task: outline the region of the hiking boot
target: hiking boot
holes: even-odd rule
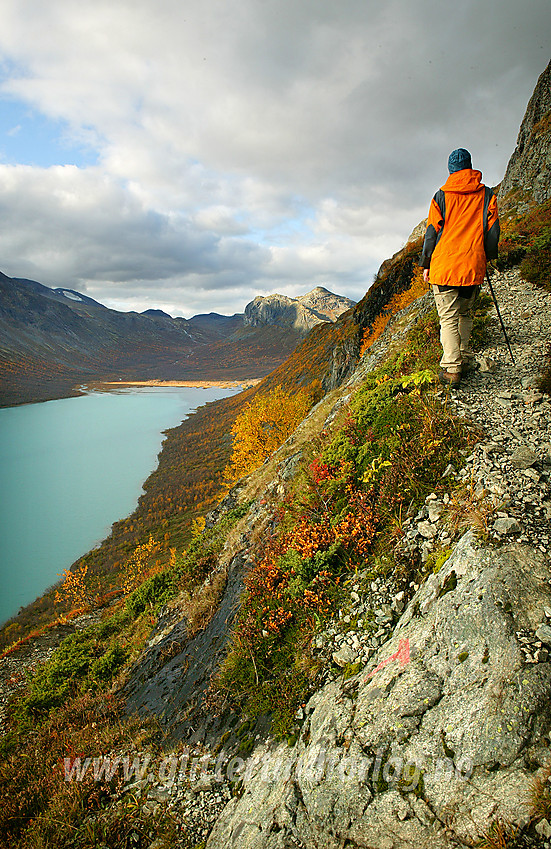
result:
[[[453,373],[448,371],[442,368],[439,373],[439,379],[442,384],[452,386],[459,386],[461,379],[461,372]]]

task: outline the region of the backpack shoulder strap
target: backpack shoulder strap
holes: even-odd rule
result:
[[[434,194],[434,200],[438,206],[441,211],[443,221],[445,221],[446,210],[446,206],[445,193],[441,188]]]
[[[485,185],[484,194],[483,219],[483,232],[486,233],[488,229],[488,216],[489,204],[491,199],[494,194],[493,190],[489,187]]]

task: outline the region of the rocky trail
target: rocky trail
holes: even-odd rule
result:
[[[529,542],[548,552],[551,524],[551,493],[548,485],[551,468],[551,400],[537,389],[537,383],[551,339],[551,294],[522,280],[517,269],[496,275],[493,286],[508,334],[516,365],[512,362],[506,347],[502,330],[494,311],[489,334],[491,339],[478,357],[481,368],[467,377],[455,393],[455,405],[459,412],[479,425],[487,435],[487,441],[481,442],[468,460],[461,476],[468,479],[471,475],[503,505],[493,529],[500,536],[515,534],[521,542]]]

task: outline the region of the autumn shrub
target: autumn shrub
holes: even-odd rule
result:
[[[118,572],[117,579],[117,583],[124,595],[127,595],[143,582],[145,578],[156,569],[152,564],[152,556],[159,551],[159,545],[151,534],[147,542],[137,545]]]
[[[232,428],[233,442],[233,450],[226,474],[228,481],[234,481],[261,466],[265,459],[280,447],[306,415],[312,404],[312,397],[302,390],[290,395],[279,386],[267,393],[257,395],[239,414]]]
[[[503,269],[520,264],[520,270],[523,277],[527,281],[551,291],[551,199],[542,204],[532,208],[522,216],[517,216],[505,222],[499,248],[499,254],[497,262],[498,268]]]
[[[97,605],[100,594],[100,583],[97,576],[90,575],[88,563],[80,562],[72,569],[65,570],[61,575],[62,581],[59,590],[55,590],[55,602],[63,606],[65,610],[79,610],[86,611],[92,609]]]
[[[522,260],[520,264],[520,270],[523,277],[527,281],[543,287],[548,291],[551,291],[551,225],[542,230],[541,234],[534,238],[533,242],[525,257]]]
[[[71,568],[63,572],[60,587],[54,593],[55,602],[61,606],[66,615],[74,611],[89,611],[104,603],[107,588],[111,587],[112,595],[127,595],[143,582],[147,576],[157,570],[152,560],[154,554],[159,551],[159,546],[151,534],[147,542],[136,546],[118,569],[115,576],[110,576],[108,580],[101,580],[99,576],[91,571],[89,563],[84,559],[79,561]]]
[[[231,648],[216,682],[219,688],[254,716],[264,712],[271,713],[275,733],[283,733],[293,712],[306,695],[315,665],[309,667],[304,662],[312,633],[333,615],[338,600],[342,597],[341,582],[354,559],[366,557],[375,536],[376,516],[368,496],[364,493],[353,493],[347,510],[330,520],[329,515],[313,520],[303,517],[288,533],[275,536],[267,543],[261,558],[245,577],[245,594],[233,635]],[[287,682],[284,699],[282,695],[282,681]]]
[[[335,600],[340,594],[339,586],[347,561],[339,530],[328,525],[313,525],[303,522],[291,533],[280,538],[274,537],[267,545],[261,560],[253,566],[245,579],[245,594],[234,630],[230,649],[216,681],[216,686],[233,702],[257,717],[261,713],[272,713],[274,731],[283,732],[291,715],[305,696],[310,682],[301,662],[308,638],[315,626],[331,615]],[[292,682],[293,686],[282,687],[284,682]]]
[[[79,756],[83,762],[88,758],[100,757],[114,751],[132,751],[140,734],[144,745],[152,736],[152,731],[144,731],[144,719],[125,717],[123,702],[110,694],[87,691],[59,705],[55,711],[34,720],[32,724],[14,724],[13,717],[9,718],[7,731],[0,740],[0,845],[22,849],[90,849],[102,845],[123,849],[131,845],[149,846],[152,833],[174,839],[176,830],[161,811],[154,817],[132,798],[125,801],[122,797],[123,783],[121,774],[95,776],[91,768],[82,780],[66,781],[65,758],[71,763]]]
[[[29,680],[26,690],[17,703],[16,715],[23,721],[45,714],[63,703],[78,692],[80,686],[93,686],[98,683],[108,683],[124,663],[127,654],[119,642],[107,643],[98,638],[98,630],[93,626],[69,635],[63,640],[50,659],[38,669]]]
[[[323,499],[337,510],[342,510],[350,499],[350,487],[357,488],[365,485],[371,488],[373,501],[381,515],[388,518],[411,503],[419,503],[432,491],[443,487],[442,475],[449,463],[458,464],[461,458],[460,451],[467,444],[465,428],[451,413],[444,403],[432,395],[403,390],[403,379],[389,378],[368,381],[351,400],[349,417],[344,428],[338,432],[322,451],[320,462],[333,473],[316,483]]]
[[[364,354],[375,341],[381,336],[391,317],[411,304],[428,290],[423,278],[422,270],[417,263],[421,242],[416,242],[409,245],[392,260],[382,266],[372,286],[365,297],[356,308],[356,317],[365,328],[362,334],[360,353]]]
[[[499,252],[496,264],[499,270],[505,270],[518,265],[525,256],[527,251],[527,242],[525,237],[519,232],[512,231],[501,236],[499,246]]]

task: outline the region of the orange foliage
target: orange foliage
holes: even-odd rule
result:
[[[63,580],[61,586],[61,591],[56,590],[55,595],[55,599],[56,603],[65,605],[69,610],[89,610],[94,606],[97,600],[97,592],[91,588],[89,579],[87,579],[88,567],[87,563],[81,563],[73,570],[68,569],[63,572]]]
[[[55,591],[55,602],[64,605],[65,609],[73,611],[89,610],[99,605],[102,599],[102,592],[101,583],[96,575],[90,574],[88,561],[83,560],[78,563],[74,569],[68,569],[63,572],[60,589]],[[151,567],[151,556],[160,550],[158,543],[150,536],[148,542],[136,547],[122,568],[120,574],[121,580],[119,590],[123,595],[128,595],[154,571],[155,567]],[[171,559],[174,559],[174,550],[171,550]]]
[[[362,558],[366,556],[374,539],[376,526],[373,510],[369,502],[369,497],[367,493],[357,492],[353,494],[353,510],[345,515],[335,526],[335,535],[346,547],[350,546],[354,552]]]
[[[334,528],[327,521],[316,525],[310,524],[306,519],[302,519],[288,536],[288,547],[297,551],[302,557],[307,558],[311,557],[318,551],[329,548],[332,543],[336,541],[337,536]]]
[[[294,565],[290,569],[283,556],[295,550],[305,562],[319,552],[328,551],[333,544],[340,543],[354,555],[364,557],[367,553],[375,535],[375,520],[368,493],[351,493],[351,511],[333,526],[327,519],[315,524],[304,518],[288,533],[270,539],[265,548],[262,558],[245,577],[246,601],[242,606],[242,613],[235,633],[236,645],[256,645],[265,640],[280,636],[292,622],[297,622],[307,613],[327,615],[332,611],[332,597],[335,587],[339,582],[339,576],[332,568],[323,568],[308,579],[299,578]]]
[[[155,571],[155,567],[151,568],[150,564],[150,560],[153,554],[159,551],[159,544],[150,536],[148,542],[137,546],[121,570],[121,581],[120,586],[124,595],[128,595],[140,584]],[[171,553],[171,560],[174,560],[174,551],[172,548]]]

